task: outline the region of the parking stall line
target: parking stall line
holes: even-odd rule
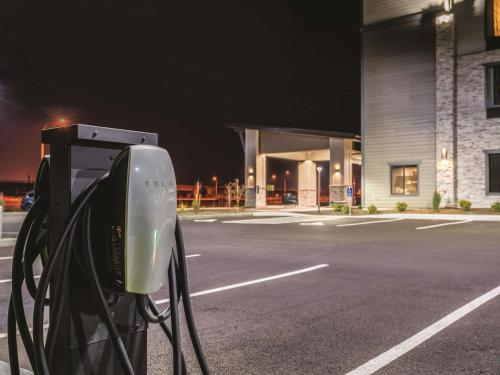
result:
[[[287,217],[261,218],[257,219],[247,219],[227,221],[223,221],[222,223],[227,224],[249,224],[274,225],[285,224],[302,223],[311,222],[324,221],[339,220],[346,217],[340,216],[329,216],[307,215],[309,216]]]
[[[6,257],[0,257],[0,260],[10,260],[14,258],[12,256],[8,256]]]
[[[486,293],[454,311],[411,337],[352,371],[345,375],[370,375],[386,366],[423,343],[457,321],[469,314],[487,302],[500,295],[500,285]]]
[[[381,223],[386,223],[400,221],[405,220],[401,218],[396,218],[398,219],[380,220],[378,220],[366,222],[357,223],[341,224],[337,225],[337,227],[344,227],[361,225],[365,225]]]
[[[190,294],[191,297],[203,296],[204,295],[216,293],[224,291],[257,284],[275,280],[318,270],[330,266],[327,264],[322,264],[311,267],[297,270],[268,277],[258,279],[240,283],[228,285],[227,286],[211,289],[193,293]],[[155,301],[157,304],[161,304],[168,303],[170,299],[163,299]]]
[[[445,223],[433,225],[425,226],[421,227],[417,227],[416,230],[422,230],[435,228],[452,225],[462,224],[472,222],[472,220],[465,220],[461,221],[448,223]]]
[[[196,219],[192,221],[197,222],[203,222],[212,223],[217,221],[219,219]]]
[[[199,257],[202,255],[200,254],[190,254],[192,255],[187,255],[184,257],[189,258]]]

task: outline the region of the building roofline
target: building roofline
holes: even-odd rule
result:
[[[336,138],[351,139],[357,141],[361,141],[361,137],[354,133],[350,133],[344,132],[323,130],[309,129],[296,128],[288,127],[280,127],[266,126],[255,124],[245,124],[231,123],[226,125],[226,127],[234,130],[239,133],[240,133],[246,129],[251,129],[258,130],[275,133],[282,133],[302,135],[317,136]]]

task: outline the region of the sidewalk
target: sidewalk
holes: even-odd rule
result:
[[[486,215],[464,214],[423,214],[401,213],[392,213],[388,214],[379,214],[367,215],[365,216],[373,218],[394,219],[406,219],[429,220],[435,220],[458,221],[475,221],[496,222],[500,222],[500,215]]]

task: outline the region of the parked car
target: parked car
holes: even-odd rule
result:
[[[29,211],[33,205],[34,201],[34,191],[29,191],[31,192],[26,193],[21,202],[21,209],[25,211]]]
[[[298,203],[297,197],[295,194],[291,193],[288,193],[284,194],[282,203],[284,204],[293,205],[297,205]]]

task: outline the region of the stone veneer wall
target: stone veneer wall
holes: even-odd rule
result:
[[[500,150],[500,118],[487,119],[485,106],[485,69],[484,64],[489,63],[500,62],[500,50],[482,52],[457,57],[457,152],[458,156],[457,163],[458,199],[467,199],[472,201],[473,207],[488,207],[494,202],[500,200],[500,195],[488,195],[486,184],[486,157],[484,150]]]
[[[436,159],[437,163],[436,170],[436,190],[441,194],[442,198],[441,205],[444,207],[455,207],[457,203],[456,164],[456,55],[455,23],[452,14],[444,17],[437,17],[436,24]],[[447,152],[447,158],[442,160],[442,151],[445,148]]]
[[[299,190],[298,202],[300,207],[312,207],[317,206],[317,194],[316,190]]]

